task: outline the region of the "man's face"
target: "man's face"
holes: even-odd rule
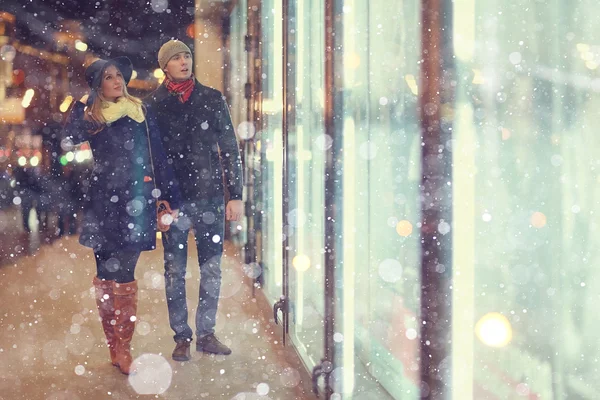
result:
[[[192,73],[192,68],[193,62],[191,54],[188,52],[180,52],[173,56],[168,62],[165,68],[165,72],[168,78],[173,81],[182,81],[186,80],[190,78]]]

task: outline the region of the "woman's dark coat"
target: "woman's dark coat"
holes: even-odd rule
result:
[[[81,234],[79,240],[82,245],[98,250],[150,250],[155,248],[156,240],[156,202],[153,193],[155,183],[160,192],[160,199],[167,200],[173,209],[179,208],[180,202],[179,188],[162,146],[156,119],[151,109],[147,109],[146,114],[156,177],[153,173],[150,160],[146,122],[139,123],[128,117],[124,117],[112,123],[96,134],[91,134],[91,123],[83,120],[84,104],[77,102],[65,127],[65,136],[71,138],[74,144],[89,141],[94,159],[94,167],[89,180],[90,184],[84,199],[84,215]]]

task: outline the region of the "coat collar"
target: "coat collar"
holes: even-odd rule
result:
[[[171,95],[163,82],[156,90],[152,96],[155,102],[160,103],[167,99]],[[196,78],[194,89],[189,100],[187,101],[192,101],[203,95],[205,87],[201,84],[200,84]]]

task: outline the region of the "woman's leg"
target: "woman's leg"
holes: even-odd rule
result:
[[[96,305],[98,309],[110,354],[112,364],[117,366],[116,349],[116,338],[114,326],[112,322],[115,320],[114,293],[114,280],[109,279],[105,272],[105,265],[110,256],[104,252],[94,252],[97,266],[97,276],[94,276],[93,283],[95,290]]]
[[[112,283],[113,312],[112,317],[116,323],[112,326],[114,334],[114,353],[113,364],[118,366],[123,374],[127,374],[131,372],[132,357],[130,351],[130,344],[134,333],[137,309],[137,282],[134,278],[136,265],[140,255],[140,251],[100,251],[95,253],[97,264],[97,279]]]
[[[122,373],[127,374],[131,372],[132,357],[130,351],[130,345],[135,328],[137,309],[137,282],[134,278],[135,268],[140,255],[140,251],[120,251],[112,253],[110,258],[106,260],[102,273],[106,276],[115,281],[113,289],[114,297],[115,319],[114,331],[117,339],[115,348],[116,352],[116,361]]]
[[[137,251],[104,251],[95,252],[97,265],[97,273],[99,278],[110,281],[114,281],[118,283],[127,283],[135,281],[135,268],[141,252]]]

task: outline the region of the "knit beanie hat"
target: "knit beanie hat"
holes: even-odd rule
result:
[[[186,44],[179,40],[173,39],[163,44],[158,53],[158,62],[161,69],[164,70],[167,64],[172,57],[178,53],[183,52],[187,52],[192,54],[191,50]]]

